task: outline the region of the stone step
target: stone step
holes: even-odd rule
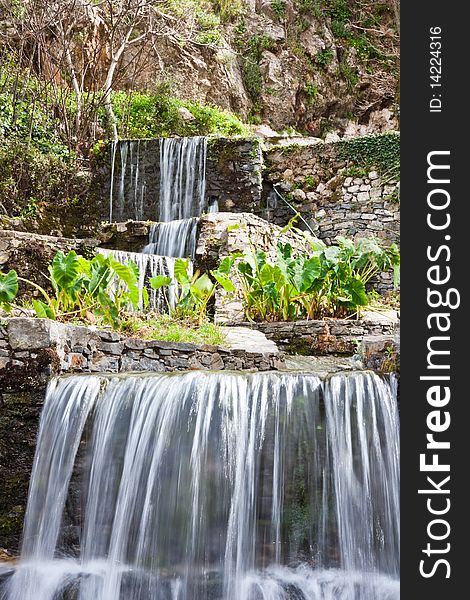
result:
[[[274,354],[279,352],[277,345],[271,340],[270,340],[261,332],[257,330],[244,327],[231,327],[225,329],[227,343],[232,350],[244,350],[248,352],[256,352]]]

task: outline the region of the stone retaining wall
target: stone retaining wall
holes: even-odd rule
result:
[[[269,339],[273,340],[281,350],[291,354],[316,355],[337,354],[354,354],[358,352],[359,346],[364,336],[392,336],[398,333],[399,323],[397,319],[391,320],[368,318],[356,321],[343,319],[320,321],[316,320],[289,322],[255,323],[243,323],[242,326],[254,328],[260,331]]]
[[[27,318],[10,318],[0,329],[0,380],[31,373],[44,378],[54,375],[68,373],[115,373],[135,371],[176,371],[193,369],[216,370],[232,369],[265,371],[280,368],[284,358],[278,353],[267,353],[249,352],[213,346],[128,338],[110,330],[94,330],[90,328],[59,323],[45,319]]]
[[[0,230],[0,271],[6,272],[13,268],[21,276],[28,279],[50,291],[50,283],[45,275],[48,273],[47,268],[58,250],[66,253],[73,250],[87,257],[92,257],[99,242],[98,240],[86,239],[74,239],[41,235],[7,230]],[[24,296],[35,295],[34,289],[20,282],[20,295]]]
[[[102,190],[102,202],[100,208],[101,220],[108,221],[110,217],[110,203],[111,181],[113,202],[112,221],[117,222],[129,220],[157,220],[159,212],[160,160],[160,138],[147,140],[121,140],[115,145],[109,145],[101,165],[95,172],[96,183]],[[238,212],[258,210],[261,202],[262,180],[262,157],[260,141],[256,139],[233,140],[222,138],[209,138],[207,150],[206,179],[206,199],[209,205],[216,204],[219,210]],[[111,168],[115,156],[114,169]],[[122,175],[123,164],[126,169]]]
[[[278,185],[279,190],[300,213],[319,237],[329,244],[339,235],[355,238],[372,235],[391,243],[398,242],[400,223],[399,183],[388,176],[383,177],[375,170],[366,171],[340,157],[341,143],[336,142],[327,144],[319,142],[309,145],[296,145],[274,148],[265,153],[265,159],[267,172],[265,178],[269,183]],[[292,216],[292,210],[272,193],[267,201],[266,218],[283,226]]]

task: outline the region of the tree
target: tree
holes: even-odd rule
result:
[[[156,0],[27,0],[19,6],[17,0],[3,0],[0,6],[4,15],[5,30],[0,34],[7,47],[17,55],[21,65],[34,71],[44,86],[43,92],[52,97],[71,146],[83,143],[90,133],[84,125],[84,121],[96,128],[99,107],[105,107],[110,138],[117,139],[117,126],[112,104],[112,93],[118,72],[126,52],[130,47],[139,45],[140,51],[133,56],[138,61],[144,57],[143,49],[152,36],[159,34],[157,25],[162,23],[161,15],[156,12]],[[74,123],[70,123],[70,92],[73,96],[74,114]]]

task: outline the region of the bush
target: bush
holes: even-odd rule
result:
[[[196,101],[181,100],[165,92],[158,91],[153,94],[147,94],[136,92],[129,95],[123,92],[114,92],[113,97],[113,104],[118,122],[119,133],[121,138],[150,138],[177,135],[183,136],[216,134],[223,136],[246,135],[249,131],[236,115],[211,105],[205,105]],[[194,118],[190,120],[184,119],[179,112],[179,108],[186,108]]]
[[[36,218],[44,205],[53,202],[57,210],[60,206],[67,207],[76,203],[88,193],[78,173],[77,159],[73,153],[56,154],[51,151],[45,152],[40,150],[35,146],[13,139],[3,140],[0,146],[0,202],[4,211],[11,217]]]

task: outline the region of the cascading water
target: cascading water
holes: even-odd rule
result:
[[[118,142],[113,142],[111,148],[111,175],[109,201],[109,221],[127,219],[131,217],[136,220],[142,220],[144,215],[144,205],[147,187],[147,181],[145,171],[141,163],[141,156],[146,154],[147,140],[126,140]],[[117,163],[120,167],[118,183],[115,180]],[[117,157],[119,152],[119,163]]]
[[[184,138],[162,138],[160,142],[160,198],[159,221],[166,222],[200,216],[205,209],[207,138],[203,137],[188,137]]]
[[[187,374],[132,376],[76,376],[53,380],[49,387],[41,421],[28,502],[21,559],[3,589],[3,600],[399,600],[398,426],[395,386],[370,373],[338,374],[322,382],[315,375],[289,374],[241,374],[192,372]],[[65,506],[78,506],[71,517]]]
[[[149,244],[144,251],[149,251],[153,247],[158,248],[158,254],[181,257],[194,257],[196,242],[197,219],[206,209],[205,191],[206,187],[206,173],[207,137],[190,137],[188,138],[161,138],[160,143],[160,183],[159,206],[159,223],[150,231]]]
[[[161,312],[166,312],[168,308],[174,308],[176,304],[176,292],[174,283],[165,287],[165,292],[162,287],[158,290],[152,289],[149,283],[149,279],[158,275],[163,275],[174,280],[174,273],[175,259],[170,256],[161,256],[153,254],[129,252],[123,251],[98,248],[97,251],[106,256],[111,255],[116,260],[122,264],[128,265],[130,261],[133,261],[139,270],[139,279],[138,283],[139,289],[139,310],[141,311],[145,308],[144,297],[144,289],[147,290],[149,303],[148,308],[157,310]],[[116,280],[111,283],[111,292],[116,291],[118,285],[122,285]]]
[[[156,223],[150,226],[148,245],[144,247],[143,252],[146,253],[177,257],[189,257],[193,260],[195,255],[198,217],[173,221]]]

